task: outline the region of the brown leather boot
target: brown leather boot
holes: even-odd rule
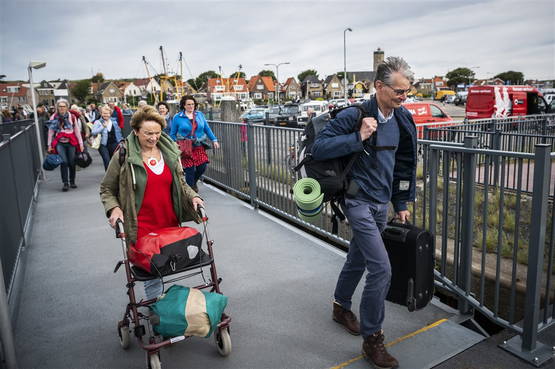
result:
[[[382,369],[388,369],[397,368],[399,364],[397,360],[392,356],[388,353],[383,343],[384,339],[383,331],[381,330],[366,338],[363,343],[362,349],[362,353],[365,358],[372,364],[376,367]]]
[[[353,335],[360,335],[360,326],[356,316],[353,312],[344,308],[335,301],[333,304],[333,320],[342,325],[347,331]]]

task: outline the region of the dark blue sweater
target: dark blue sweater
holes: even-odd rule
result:
[[[377,186],[382,187],[391,180],[384,178],[380,181],[375,180],[382,175],[378,172],[390,165],[383,162],[379,164],[375,163],[376,157],[379,161],[383,151],[374,151],[369,148],[366,141],[364,147],[361,141],[358,124],[358,108],[346,109],[338,114],[318,135],[312,148],[312,156],[317,160],[324,160],[348,155],[357,152],[362,152],[351,171],[351,176],[369,198],[381,203],[391,200],[396,211],[406,210],[408,201],[414,201],[415,196],[416,168],[417,159],[416,152],[416,128],[411,115],[403,106],[394,110],[394,118],[397,122],[399,135],[399,139],[395,155],[393,173],[393,180],[390,187],[381,192],[376,190]],[[368,101],[363,103],[365,110],[378,121],[378,109],[376,100],[374,96]],[[387,140],[382,140],[379,136],[379,130],[377,146],[388,145]],[[370,156],[364,152],[365,147]],[[385,124],[394,123],[391,121]]]

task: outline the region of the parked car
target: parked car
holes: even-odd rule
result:
[[[298,127],[297,117],[300,113],[300,108],[298,104],[285,104],[281,109],[281,113],[275,118],[274,125],[279,126]]]
[[[281,106],[275,105],[277,106],[273,106],[267,109],[265,113],[268,113],[268,117],[270,125],[271,124],[275,124],[275,120],[280,114],[281,110]]]
[[[261,108],[254,108],[241,115],[241,118],[243,121],[256,123],[259,122],[263,122],[265,118],[265,110],[267,109]]]
[[[456,99],[457,95],[446,95],[444,99],[444,102],[447,103],[454,103],[455,99]]]
[[[433,103],[421,102],[416,103],[404,103],[403,105],[412,115],[416,125],[417,131],[417,138],[422,139],[424,138],[424,127],[435,128],[453,125],[453,118],[446,113],[441,107]],[[432,134],[429,138],[432,139],[439,138]]]
[[[327,111],[328,111],[328,101],[311,101],[304,103],[300,105],[300,113],[297,117],[297,124],[300,126],[306,126],[308,119],[308,110],[311,108],[313,111],[315,116],[317,116]]]

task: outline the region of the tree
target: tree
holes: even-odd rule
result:
[[[195,90],[199,90],[202,86],[206,84],[209,78],[216,78],[220,76],[215,72],[216,71],[210,70],[200,74],[194,81],[194,83],[190,83]]]
[[[503,80],[504,82],[508,81],[510,85],[511,84],[519,84],[523,83],[524,79],[524,77],[523,73],[515,71],[508,71],[501,73],[497,74],[494,78],[499,78]]]
[[[451,88],[455,88],[459,84],[469,84],[473,81],[475,77],[475,73],[471,69],[464,67],[460,67],[450,71],[446,74],[446,78],[448,79],[447,83]]]
[[[269,70],[262,70],[257,74],[260,76],[264,76],[271,77],[274,81],[277,80],[273,71]]]
[[[83,80],[75,81],[75,85],[71,89],[71,94],[80,102],[85,102],[85,100],[89,93],[90,84],[91,80],[87,79]]]
[[[98,72],[95,76],[92,77],[91,82],[95,83],[99,83],[104,82],[104,77],[102,73]]]
[[[246,76],[244,72],[239,71],[239,72],[232,73],[229,77],[230,78],[245,78]]]
[[[317,78],[318,78],[318,74],[316,70],[309,69],[302,72],[297,76],[299,81],[302,83],[305,78],[309,75],[313,75]]]

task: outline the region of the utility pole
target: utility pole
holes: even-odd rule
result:
[[[346,64],[346,33],[347,31],[352,32],[352,29],[350,28],[346,28],[344,31],[344,74],[343,79],[344,83],[344,97],[346,103],[347,101],[347,83]]]

